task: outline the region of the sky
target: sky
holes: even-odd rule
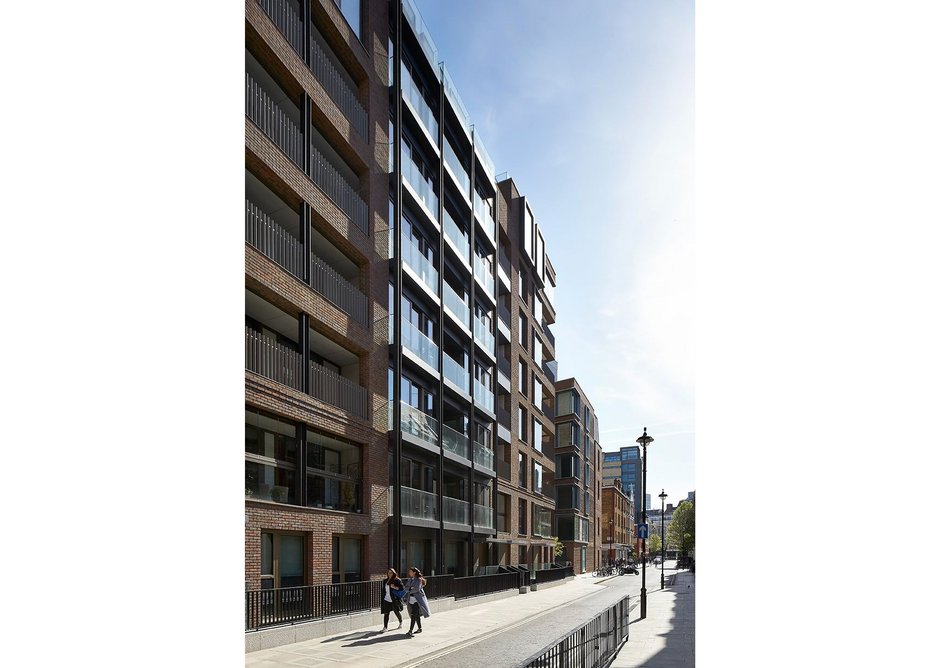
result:
[[[557,274],[555,337],[560,379],[575,375],[597,412],[603,451],[634,444],[645,426],[655,440],[648,448],[648,488],[655,506],[662,487],[674,503],[695,489],[694,186],[694,3],[690,0],[595,0],[579,3],[555,0],[414,0],[499,174],[508,171],[522,193],[530,199]]]

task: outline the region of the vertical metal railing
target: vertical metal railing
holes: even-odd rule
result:
[[[368,581],[247,591],[245,609],[246,629],[249,630],[306,620],[316,619],[359,611],[380,608],[381,593],[381,580]]]
[[[302,244],[255,204],[246,199],[246,241],[272,260],[302,281]]]
[[[335,167],[331,164],[317,148],[310,141],[310,177],[365,235],[369,233],[367,204]]]
[[[538,655],[529,659],[522,664],[526,668],[584,668],[588,667],[603,668],[611,664],[623,643],[628,640],[630,616],[629,612],[630,596],[626,596]]]
[[[309,361],[310,375],[310,395],[324,402],[342,409],[360,417],[367,417],[367,392],[364,388],[339,374],[315,362]]]
[[[367,142],[369,138],[368,129],[368,114],[359,101],[355,92],[348,84],[345,78],[341,76],[337,66],[318,42],[314,33],[310,38],[310,64],[311,70],[326,92],[346,117],[354,129]]]
[[[246,79],[246,112],[249,119],[282,150],[289,159],[299,167],[303,168],[303,135],[299,128],[287,115],[283,109],[275,103],[269,94],[253,79],[249,73],[245,73]]]
[[[258,0],[259,4],[294,50],[300,57],[304,57],[303,42],[303,29],[302,20],[299,15],[286,0]]]
[[[336,306],[359,322],[367,326],[368,322],[368,301],[365,295],[327,263],[314,253],[310,253],[310,279],[311,287]]]
[[[246,326],[245,330],[246,336],[246,368],[249,370],[298,390],[302,390],[302,358],[301,354],[250,328]]]

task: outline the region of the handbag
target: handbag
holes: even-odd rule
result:
[[[401,589],[391,589],[393,596],[399,599],[403,599],[406,595],[406,594],[405,590]]]

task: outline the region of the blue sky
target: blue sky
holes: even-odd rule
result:
[[[499,174],[507,170],[533,205],[557,274],[555,335],[560,377],[576,376],[598,412],[603,450],[632,444],[645,425],[655,441],[649,448],[648,486],[656,506],[662,486],[675,502],[695,488],[694,441],[695,422],[694,253],[694,3],[688,0],[562,2],[555,0],[415,0]]]

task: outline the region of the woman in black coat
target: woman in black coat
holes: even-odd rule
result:
[[[397,597],[394,593],[396,591],[403,591],[403,585],[395,570],[391,568],[388,570],[386,579],[382,583],[382,588],[381,611],[383,615],[383,628],[380,633],[386,632],[388,629],[389,616],[392,611],[398,619],[397,629],[402,628],[402,619],[401,612],[403,609],[402,599]]]

